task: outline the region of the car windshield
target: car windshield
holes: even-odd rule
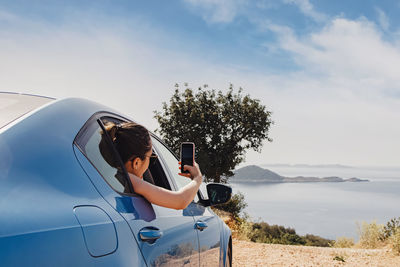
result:
[[[1,128],[27,113],[48,103],[55,100],[53,98],[31,95],[20,94],[16,93],[0,92],[0,128]]]

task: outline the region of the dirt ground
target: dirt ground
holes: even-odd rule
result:
[[[335,266],[339,267],[343,266],[348,267],[348,266],[361,267],[365,266],[382,267],[400,267],[400,257],[393,254],[389,248],[377,249],[363,249],[341,248],[328,248],[316,247],[294,246],[256,243],[238,240],[233,240],[233,266],[237,267],[250,266],[287,266],[306,267],[317,266],[322,267]]]

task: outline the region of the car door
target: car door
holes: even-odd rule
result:
[[[200,266],[219,266],[221,254],[220,247],[221,234],[220,227],[220,221],[217,216],[213,213],[209,207],[205,207],[199,203],[199,199],[197,196],[192,203],[183,211],[192,215],[193,215],[195,222],[195,226],[199,240],[199,250]],[[178,159],[173,152],[159,140],[153,137],[153,145],[162,156],[163,162],[168,168],[169,174],[179,189],[184,186],[192,180],[185,177],[178,175],[179,171]]]
[[[174,265],[185,266],[199,266],[198,251],[198,239],[196,231],[194,228],[194,218],[181,210],[176,210],[162,207],[149,203],[146,199],[139,195],[126,192],[126,186],[121,180],[116,177],[117,170],[109,165],[103,158],[99,149],[99,145],[101,138],[101,123],[107,121],[120,122],[126,119],[115,115],[100,113],[94,115],[87,123],[75,141],[77,158],[89,176],[94,185],[106,201],[117,211],[121,214],[128,224],[132,232],[132,236],[136,241],[145,260],[148,266],[170,266]],[[146,173],[146,177],[148,181],[154,183],[167,189],[176,190],[175,186],[168,178],[161,162],[157,161]]]
[[[221,246],[221,223],[217,216],[212,211],[209,207],[205,208],[203,213],[194,214],[194,218],[198,227],[198,233],[200,252],[200,266],[219,266],[223,258]],[[195,204],[200,206],[202,205],[197,203]]]

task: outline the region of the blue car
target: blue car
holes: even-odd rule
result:
[[[98,149],[103,125],[110,121],[114,122],[133,121],[108,107],[84,99],[72,98],[60,100],[45,97],[12,93],[0,93],[0,266],[232,266],[232,242],[230,229],[211,211],[210,206],[226,202],[230,199],[232,189],[222,184],[206,184],[204,191],[200,190],[192,203],[185,210],[176,210],[162,207],[149,203],[142,195],[135,194],[134,188],[124,188],[125,181],[116,178],[116,169],[107,164]],[[152,133],[153,151],[158,155],[158,160],[145,172],[144,179],[153,184],[176,191],[190,180],[178,175],[178,160],[168,147]]]

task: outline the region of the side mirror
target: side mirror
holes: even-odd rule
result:
[[[210,183],[206,186],[209,199],[208,200],[207,206],[211,206],[225,203],[230,200],[232,193],[232,188],[226,185],[215,183]]]

